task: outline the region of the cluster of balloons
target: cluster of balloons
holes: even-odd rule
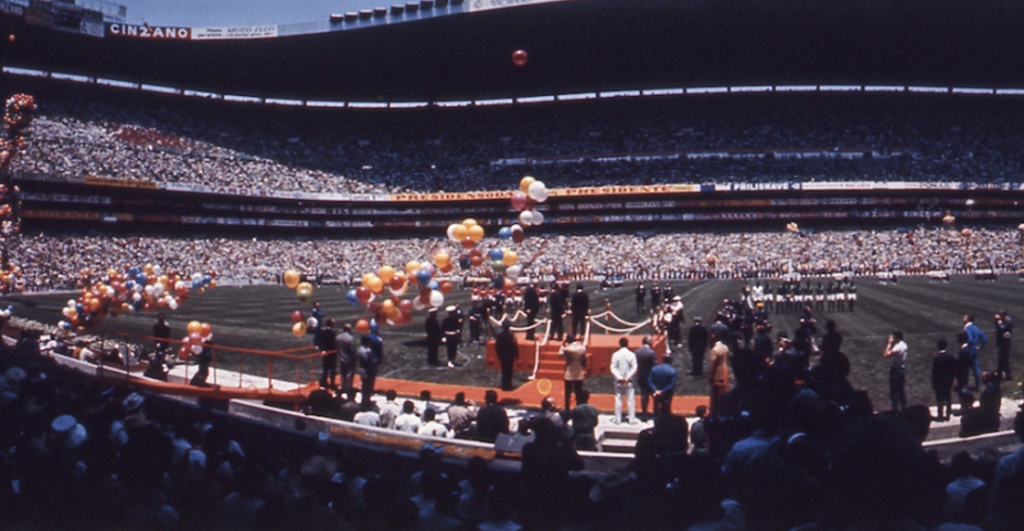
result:
[[[460,244],[466,249],[473,249],[477,243],[484,237],[484,228],[471,218],[467,218],[460,223],[454,223],[449,225],[446,233],[448,238],[453,241]]]
[[[301,310],[295,310],[292,315],[291,318],[293,324],[292,329],[292,333],[297,337],[301,337],[305,335],[309,329],[314,329],[318,327],[320,323],[316,317],[312,316],[306,319]]]
[[[159,265],[147,264],[141,268],[126,264],[124,274],[110,268],[106,276],[93,282],[91,286],[84,288],[76,299],[69,299],[62,313],[65,319],[57,324],[63,330],[75,329],[80,332],[92,328],[106,316],[116,317],[123,311],[148,311],[156,309],[175,310],[188,299],[192,290],[202,293],[207,289],[216,287],[215,272],[197,273],[187,276],[174,272],[165,273]]]
[[[296,299],[300,304],[307,305],[312,302],[313,294],[313,288],[312,284],[301,280],[300,272],[290,269],[284,272],[283,278],[284,284],[290,289],[296,289]]]
[[[543,214],[539,211],[535,209],[536,204],[543,203],[548,198],[548,191],[545,184],[530,176],[524,176],[520,182],[520,190],[513,193],[511,200],[511,205],[515,210],[520,212],[518,220],[521,226],[541,225],[544,220]]]
[[[518,260],[518,254],[513,250],[505,248],[494,248],[489,251],[488,256],[490,260],[490,265],[495,274],[492,283],[493,287],[499,289],[510,289],[514,287],[523,269],[517,264]]]
[[[411,261],[406,264],[404,273],[389,265],[382,266],[375,272],[369,272],[363,275],[360,286],[348,291],[346,298],[353,305],[366,305],[368,311],[373,314],[375,322],[394,325],[411,322],[413,309],[421,309],[428,305],[440,306],[444,301],[444,295],[452,290],[452,284],[446,280],[439,282],[432,277],[438,269],[433,264]],[[408,292],[410,286],[418,286],[420,295],[412,300],[399,298]],[[444,256],[435,260],[440,264],[451,267],[450,257],[444,252]]]
[[[15,265],[11,264],[6,268],[0,268],[0,292],[9,293],[16,289],[16,280],[21,274],[20,268]]]
[[[212,326],[211,324],[194,320],[189,322],[186,328],[186,335],[182,338],[179,350],[179,357],[186,360],[190,354],[199,354],[202,352],[204,343],[212,340]]]

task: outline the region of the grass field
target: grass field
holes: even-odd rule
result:
[[[843,349],[851,359],[853,385],[868,390],[877,409],[888,409],[887,364],[881,356],[889,331],[903,329],[909,347],[907,392],[910,403],[933,403],[929,382],[930,366],[937,339],[944,337],[954,344],[964,313],[974,313],[978,325],[990,336],[990,344],[981,351],[982,370],[995,369],[996,360],[992,314],[1005,308],[1018,322],[1020,337],[1013,346],[1012,363],[1018,378],[1024,369],[1024,284],[1008,275],[994,283],[977,282],[968,277],[955,277],[950,284],[929,283],[925,278],[904,278],[896,285],[881,285],[866,277],[858,282],[859,299],[854,312],[816,313],[820,334],[826,319],[834,319],[844,337]],[[167,312],[175,340],[183,336],[187,321],[196,320],[212,323],[216,344],[247,349],[280,350],[309,345],[311,336],[297,338],[291,334],[291,313],[301,308],[308,317],[310,308],[298,305],[293,291],[281,286],[223,286],[192,297],[175,312]],[[385,357],[382,375],[404,379],[481,386],[497,386],[498,373],[484,369],[482,346],[464,346],[458,370],[427,366],[422,332],[425,312],[417,312],[411,325],[384,327]],[[709,282],[673,282],[673,288],[686,304],[687,325],[700,314],[708,325],[724,299],[739,297],[740,281],[713,281]],[[61,317],[60,311],[72,293],[11,296],[0,303],[15,305],[14,315],[54,325]],[[341,322],[366,317],[365,309],[348,304],[343,287],[321,287],[313,293],[326,315]],[[606,297],[619,317],[635,321],[633,286],[599,292],[594,284],[587,284],[594,314],[603,311]],[[108,316],[92,333],[110,335],[118,333],[149,335],[156,312]],[[705,395],[708,385],[701,379],[681,375],[676,394]],[[771,316],[776,331],[793,331],[797,323],[796,313]],[[267,361],[248,355],[244,362],[246,372],[265,374]],[[593,392],[611,392],[611,377],[594,377],[586,384]],[[275,365],[275,375],[286,379],[295,374],[295,362],[278,361]],[[690,370],[689,354],[678,353],[673,361],[683,374]],[[452,291],[445,304],[460,301],[468,308],[469,292]],[[238,359],[223,353],[218,359],[225,368],[238,368]],[[1017,382],[1004,384],[1004,395],[1019,396]],[[520,374],[516,381],[525,382],[526,374]]]

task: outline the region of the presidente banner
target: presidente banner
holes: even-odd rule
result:
[[[139,180],[123,179],[86,175],[83,179],[85,184],[97,186],[104,186],[128,188],[142,188],[155,190],[159,188],[156,182],[145,180]]]
[[[149,39],[174,40],[189,40],[192,32],[189,28],[182,27],[160,26],[152,26],[148,23],[141,25],[118,23],[106,23],[106,35],[114,37],[123,37]]]
[[[263,26],[233,26],[211,27],[191,28],[191,35],[192,40],[222,40],[274,38],[278,36],[278,25],[265,25]]]

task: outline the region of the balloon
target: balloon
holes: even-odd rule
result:
[[[445,281],[440,282],[438,288],[437,288],[439,292],[445,295],[449,294],[453,289],[453,284],[449,281],[445,280]]]
[[[474,219],[472,218],[468,218],[463,220],[462,225],[463,225],[468,229],[474,226],[478,226],[478,222]]]
[[[439,307],[443,305],[445,300],[444,296],[441,292],[437,291],[431,291],[429,298],[430,305],[433,307]]]
[[[494,248],[489,251],[489,256],[492,261],[498,261],[502,260],[503,254],[502,249],[498,248]]]
[[[967,228],[965,228],[961,231],[961,235],[965,237],[967,237],[971,236],[972,232],[972,230]]]
[[[517,211],[521,211],[526,208],[527,200],[527,194],[521,191],[517,191],[512,194],[511,200],[511,206]]]
[[[519,221],[521,225],[525,226],[529,226],[533,223],[533,219],[534,211],[528,210],[524,210],[526,211],[521,212],[519,216]]]
[[[197,334],[201,331],[202,327],[202,323],[197,320],[193,320],[188,323],[186,327],[187,334],[191,334],[195,333]]]
[[[459,267],[464,270],[469,269],[472,265],[469,255],[465,255],[459,258]]]
[[[483,262],[483,257],[480,255],[471,255],[469,259],[470,261],[471,266],[475,267],[479,267]]]
[[[359,319],[356,323],[355,327],[357,331],[361,334],[367,334],[370,330],[370,326],[369,322],[365,319]]]
[[[513,242],[518,243],[522,243],[525,239],[525,232],[521,226],[516,224],[511,227],[512,233],[512,238]]]
[[[300,275],[298,271],[292,269],[285,271],[283,279],[285,284],[288,288],[292,289],[296,288],[300,281]]]
[[[413,301],[406,299],[402,300],[398,303],[398,307],[403,313],[411,311],[413,307]]]
[[[498,235],[500,239],[505,240],[510,239],[512,235],[512,231],[510,227],[502,227],[499,231]]]
[[[454,270],[454,266],[455,265],[450,262],[446,264],[445,265],[445,266],[439,268],[442,273],[448,273]]]
[[[296,310],[292,313],[291,318],[292,322],[295,323],[299,322],[304,320],[304,317],[301,311],[302,310]]]
[[[385,265],[380,268],[378,272],[378,276],[383,283],[387,284],[394,277],[395,273],[395,269],[389,265]]]
[[[441,268],[450,263],[450,255],[446,252],[443,251],[436,254],[435,257],[435,264],[440,268]]]
[[[421,269],[421,263],[415,260],[407,262],[405,268],[405,272],[407,276],[411,276],[415,274],[415,272]]]
[[[356,289],[350,289],[346,294],[346,299],[350,304],[354,305],[358,305],[360,301],[359,301],[357,297],[357,293]]]
[[[520,189],[524,194],[529,194],[529,188],[535,181],[534,177],[528,176],[524,176],[519,183]]]
[[[548,193],[545,184],[540,181],[536,181],[531,183],[528,189],[528,196],[532,199],[538,202],[543,202],[547,199]]]
[[[394,302],[389,299],[385,299],[382,304],[382,310],[386,313],[390,313],[396,311],[397,309]]]
[[[436,280],[431,280],[427,285],[428,288],[432,290],[437,290],[440,283]]]
[[[469,228],[465,225],[461,224],[455,224],[452,230],[452,239],[455,241],[460,242],[464,240],[468,237],[468,232]]]
[[[416,273],[416,279],[421,285],[425,285],[430,282],[431,276],[430,270],[422,269]]]
[[[358,303],[366,304],[372,298],[372,294],[368,288],[361,286],[355,289],[355,294]]]
[[[469,228],[468,237],[474,241],[472,242],[479,242],[484,236],[484,230],[482,226],[478,225],[475,225]]]
[[[461,241],[461,243],[462,247],[466,249],[471,249],[475,246],[475,242],[471,237],[467,236]]]
[[[305,324],[306,324],[307,329],[312,328],[316,329],[319,324],[319,322],[317,318],[312,316],[307,319]]]
[[[200,335],[204,337],[204,338],[211,335],[212,333],[212,325],[208,323],[203,323],[200,331]]]
[[[446,235],[448,239],[455,241],[460,241],[456,237],[454,231],[461,224],[453,223],[448,226],[446,231]]]
[[[296,289],[296,295],[297,301],[301,304],[306,305],[311,303],[313,294],[312,287],[307,285],[305,286],[301,285]]]
[[[197,355],[201,353],[204,347],[200,344],[193,344],[191,347],[191,351],[193,354],[197,354]]]
[[[505,250],[502,259],[503,263],[507,266],[512,266],[517,262],[518,258],[517,253],[511,250]]]
[[[522,67],[527,63],[528,59],[528,55],[526,51],[520,49],[513,52],[511,58],[514,65],[518,67]]]
[[[384,285],[384,281],[379,277],[374,274],[370,281],[370,285],[366,287],[373,293],[378,294],[382,292]]]
[[[189,333],[188,338],[190,344],[195,345],[202,345],[202,336],[198,331],[196,332]]]
[[[413,298],[411,304],[413,309],[419,311],[423,310],[426,306],[425,305],[422,301],[420,297]]]
[[[407,280],[405,275],[401,273],[397,273],[390,279],[389,284],[390,288],[394,291],[400,290],[404,290],[407,285]]]
[[[798,224],[794,222],[789,222],[786,226],[787,231],[795,233],[799,231],[799,229]]]
[[[301,337],[306,334],[307,326],[305,322],[300,321],[293,324],[292,331],[293,335],[297,337]]]
[[[540,226],[544,221],[544,215],[539,211],[534,210],[532,217],[532,221],[531,221],[534,226]]]
[[[517,281],[521,273],[521,266],[517,265],[510,266],[512,267],[507,267],[504,274],[513,281]]]
[[[393,296],[402,296],[407,292],[408,288],[408,284],[403,282],[400,288],[396,289],[390,285],[389,287],[390,290]]]
[[[504,272],[506,268],[505,264],[501,260],[496,260],[491,262],[491,267],[495,272],[500,274]]]

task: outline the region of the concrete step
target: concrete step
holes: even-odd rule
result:
[[[641,422],[634,426],[636,427],[627,425],[619,427],[623,425],[611,425],[604,427],[603,436],[605,440],[623,440],[636,441],[641,430],[645,428]]]
[[[628,454],[633,454],[635,451],[635,440],[620,439],[606,439],[601,442],[601,448],[604,452]]]

